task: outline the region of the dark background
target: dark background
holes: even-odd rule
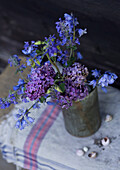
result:
[[[21,55],[21,51],[23,47],[24,41],[27,41],[43,39],[50,34],[56,33],[55,23],[65,13],[69,13],[73,12],[78,19],[81,28],[87,28],[88,34],[83,36],[81,39],[80,51],[84,58],[82,62],[91,68],[98,68],[104,71],[106,70],[110,70],[118,75],[119,75],[120,71],[120,1],[118,0],[112,1],[114,0],[57,0],[2,0],[0,3],[0,72],[2,72],[7,65],[7,61],[10,55],[17,54]],[[114,86],[120,88],[120,83],[118,79]]]

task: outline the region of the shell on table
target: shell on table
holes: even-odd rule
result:
[[[101,144],[104,146],[106,146],[110,144],[110,139],[108,137],[104,137],[101,141]]]
[[[97,154],[98,153],[94,151],[90,153],[89,152],[88,157],[92,158],[96,158]]]
[[[82,156],[86,153],[81,149],[77,149],[76,154],[78,156]]]
[[[112,120],[113,119],[112,115],[108,114],[107,116],[106,114],[105,121],[106,122],[108,122]]]

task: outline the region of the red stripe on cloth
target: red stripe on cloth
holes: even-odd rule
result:
[[[53,107],[54,106],[47,106],[47,107],[42,114],[36,123],[32,128],[25,142],[24,147],[24,154],[25,156],[28,152],[29,153],[30,148],[33,140],[38,130],[48,116],[51,111]],[[29,165],[30,161],[31,160],[25,159],[24,162],[25,168],[27,168],[26,165]]]
[[[31,152],[33,156],[32,155],[32,159],[36,160],[37,162],[36,157],[37,159],[37,153],[40,147],[40,145],[42,142],[42,141],[50,128],[53,124],[53,123],[56,119],[60,111],[58,106],[56,106],[56,107],[52,114],[43,128],[40,132],[37,137],[37,140],[35,140],[33,147]],[[35,161],[32,165],[32,170],[37,170],[37,165],[36,167]]]

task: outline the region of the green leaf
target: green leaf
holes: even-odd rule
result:
[[[46,43],[44,41],[40,43],[42,44],[42,45]]]
[[[57,56],[57,53],[54,53],[54,56]]]
[[[57,91],[62,93],[62,91],[59,86],[55,86],[55,88]]]
[[[42,103],[46,100],[43,96],[40,98],[40,102]]]
[[[38,54],[42,53],[38,50],[36,50],[36,53]]]
[[[12,91],[10,89],[9,92],[10,96],[12,93]]]
[[[48,89],[46,93],[47,94],[48,94],[52,91]]]
[[[60,50],[60,46],[57,46],[57,49]]]
[[[65,83],[61,83],[59,86],[63,93],[65,90]]]
[[[34,64],[33,62],[32,67],[35,67],[35,63]]]
[[[42,42],[40,41],[38,41],[33,44],[37,45],[41,45]]]
[[[40,65],[40,61],[38,60],[36,60],[36,62],[39,66]]]
[[[52,57],[50,58],[54,61],[56,61],[56,57]]]
[[[44,50],[48,47],[44,46],[43,49]]]
[[[58,86],[57,84],[55,87],[56,90],[62,93],[65,91],[65,85],[66,84],[62,83]]]

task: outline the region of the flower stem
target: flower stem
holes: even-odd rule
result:
[[[57,66],[50,58],[48,54],[46,54],[48,59],[52,65],[56,68],[61,78],[62,78],[62,76],[60,72],[58,67]]]

